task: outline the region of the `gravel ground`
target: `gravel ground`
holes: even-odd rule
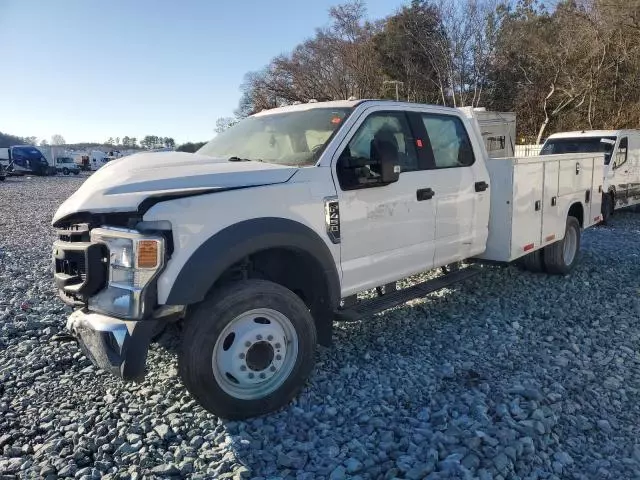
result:
[[[50,268],[50,248],[54,236],[49,223],[56,206],[83,182],[83,178],[10,178],[0,186],[0,478],[165,478],[172,475],[196,478],[409,478],[549,479],[640,478],[640,324],[640,214],[618,213],[608,227],[599,227],[584,233],[582,262],[572,275],[563,278],[525,273],[515,268],[489,268],[463,285],[394,310],[371,321],[336,325],[335,347],[318,352],[318,365],[308,387],[294,403],[279,413],[245,422],[222,422],[197,406],[176,378],[175,331],[166,333],[150,352],[148,376],[142,384],[124,384],[94,369],[75,344],[62,335],[68,309],[55,297]]]

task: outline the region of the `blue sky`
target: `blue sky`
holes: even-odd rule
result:
[[[239,86],[246,72],[261,68],[274,56],[289,51],[298,43],[313,34],[314,28],[328,25],[328,8],[341,0],[171,0],[0,0],[0,43],[2,47],[0,85],[0,132],[48,139],[55,133],[62,134],[68,142],[103,141],[110,137],[135,136],[139,139],[148,134],[174,137],[177,142],[206,140],[214,136],[215,119],[231,115],[239,100]],[[390,14],[402,4],[402,0],[367,0],[368,17],[379,18]]]

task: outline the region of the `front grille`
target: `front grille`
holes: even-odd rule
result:
[[[107,266],[108,252],[103,244],[90,242],[90,224],[75,224],[57,230],[59,240],[54,243],[53,253],[54,278],[62,298],[68,303],[84,302],[104,286],[108,276]]]
[[[88,242],[90,239],[90,233],[89,224],[85,223],[80,224],[75,224],[67,227],[57,229],[58,238],[62,241],[69,242]]]
[[[69,276],[78,277],[83,281],[86,277],[86,263],[83,257],[78,256],[75,260],[55,260],[56,264],[55,265],[56,273],[62,273]]]

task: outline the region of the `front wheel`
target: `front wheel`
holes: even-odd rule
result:
[[[315,324],[309,310],[299,297],[281,285],[267,281],[251,279],[232,284],[222,289],[200,304],[187,316],[179,359],[181,377],[187,389],[206,410],[220,417],[230,419],[243,419],[271,412],[287,404],[304,385],[314,366],[316,342]]]
[[[62,169],[62,173],[65,175],[69,175],[70,171],[69,169],[65,167],[65,168]]]
[[[77,176],[80,173],[79,170],[75,170],[74,169],[73,174]]]
[[[566,228],[564,238],[544,248],[543,258],[546,272],[552,274],[565,274],[570,272],[578,261],[581,239],[581,229],[578,220],[574,217],[568,216],[566,224]]]

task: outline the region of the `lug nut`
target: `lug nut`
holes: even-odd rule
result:
[[[272,341],[273,339],[273,335],[268,335],[267,339],[268,341]]]
[[[265,379],[266,378],[266,374],[265,373],[261,373],[260,376],[261,379]]]
[[[276,371],[276,367],[275,366],[271,366],[270,369],[271,372],[275,372]]]
[[[249,373],[248,375],[248,379],[249,377],[250,379],[254,378],[254,374],[253,373]]]
[[[278,355],[275,356],[276,360],[281,360],[282,358],[282,356],[278,354]]]
[[[244,365],[243,364],[240,368],[241,371],[246,371],[247,367]]]
[[[276,343],[275,346],[276,350],[277,349],[281,348],[281,344],[280,343]]]
[[[244,359],[245,358],[245,354],[244,353],[240,353],[239,356],[240,359]]]
[[[257,340],[262,340],[262,335],[258,334],[256,337]]]
[[[250,347],[251,346],[251,342],[250,341],[246,341],[245,344],[246,347]]]

